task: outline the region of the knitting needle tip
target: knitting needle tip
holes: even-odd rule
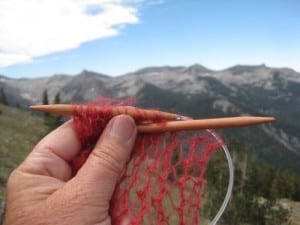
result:
[[[264,117],[244,116],[239,117],[228,117],[222,118],[202,119],[192,120],[170,121],[163,124],[159,124],[155,123],[147,125],[141,125],[138,127],[138,131],[144,133],[151,133],[171,131],[189,130],[212,129],[230,128],[239,127],[251,126],[261,124],[273,122],[276,119],[273,117]]]

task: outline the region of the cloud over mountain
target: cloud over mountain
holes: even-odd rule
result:
[[[0,67],[4,67],[20,63],[30,62],[36,57],[79,47],[82,43],[111,36],[117,35],[122,27],[129,24],[134,24],[139,22],[138,12],[139,6],[144,1],[128,0],[62,0],[58,1],[48,0],[2,0],[0,3]]]

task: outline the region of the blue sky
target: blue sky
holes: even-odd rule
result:
[[[269,67],[290,67],[300,72],[300,1],[296,0],[195,0],[150,0],[146,1],[138,0],[107,0],[107,5],[102,5],[96,1],[86,0],[86,4],[77,4],[81,0],[71,0],[57,1],[55,5],[40,6],[37,0],[28,0],[32,5],[24,10],[24,15],[22,27],[18,27],[18,19],[7,18],[16,25],[11,27],[8,23],[0,23],[0,74],[11,77],[34,77],[47,76],[60,73],[69,74],[76,74],[85,69],[95,71],[113,76],[127,73],[148,66],[201,64],[212,69],[223,69],[238,64],[252,65],[265,63]],[[53,10],[57,10],[57,5],[65,3],[60,12],[41,13],[32,19],[24,20],[29,15],[36,5],[48,10],[53,6]],[[7,2],[5,12],[11,10],[9,1],[19,1],[19,7],[23,8],[26,1],[18,0],[1,0]],[[52,13],[59,16],[51,20],[47,19],[43,20],[43,16],[51,17]],[[26,28],[27,24],[40,23],[35,26]],[[70,13],[64,14],[68,8],[75,9]],[[73,25],[69,26],[70,19],[77,21]],[[5,33],[9,34],[6,39],[1,37]]]

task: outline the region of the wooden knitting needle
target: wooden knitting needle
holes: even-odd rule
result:
[[[129,115],[133,117],[138,117],[142,113],[147,113],[148,116],[152,118],[158,118],[157,114],[166,116],[170,120],[174,120],[161,123],[155,123],[137,126],[139,132],[144,133],[156,133],[170,131],[190,130],[211,129],[238,127],[248,126],[261,124],[266,123],[272,122],[276,119],[273,117],[261,117],[245,116],[239,117],[217,118],[209,119],[187,120],[180,120],[182,117],[176,114],[172,114],[167,112],[163,112],[157,111],[140,109],[133,107],[129,107],[114,107],[109,109],[113,109],[113,115],[125,114]],[[62,115],[71,115],[76,112],[76,108],[71,105],[67,105],[60,104],[56,105],[37,105],[29,107],[34,110],[50,113]],[[80,110],[85,110],[89,106],[80,106]],[[95,107],[99,110],[106,109],[101,107]]]
[[[155,119],[162,118],[166,120],[177,120],[181,117],[179,115],[166,112],[164,112],[156,110],[150,110],[142,109],[130,106],[120,106],[110,107],[92,106],[94,111],[95,110],[100,110],[98,111],[108,110],[109,113],[112,109],[112,112],[113,116],[124,114],[129,115],[136,119],[137,118],[145,117],[151,119]],[[87,105],[79,105],[79,106],[67,104],[53,104],[51,105],[36,105],[30,106],[30,109],[47,113],[61,115],[72,115],[78,111],[81,112],[85,112],[83,111],[88,110],[89,106]]]
[[[239,117],[231,117],[223,118],[203,119],[194,120],[176,121],[169,121],[163,124],[159,123],[154,123],[146,125],[138,125],[138,131],[142,133],[156,133],[170,131],[192,130],[209,129],[229,128],[255,125],[272,122],[276,119],[273,117],[262,117],[244,116]]]

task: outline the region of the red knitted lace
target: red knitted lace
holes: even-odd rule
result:
[[[204,177],[210,155],[222,145],[217,141],[208,133],[204,131],[200,132],[184,132],[168,132],[157,134],[138,134],[134,149],[130,160],[126,166],[125,171],[116,188],[110,206],[110,212],[112,219],[112,224],[117,225],[122,225],[126,224],[139,225],[143,224],[152,225],[178,224],[183,225],[200,224],[201,197],[205,182]],[[133,102],[133,99],[121,101],[106,99],[102,99],[96,103],[103,106],[103,112],[95,109],[93,103],[88,109],[83,111],[80,106],[74,106],[77,114],[73,116],[74,126],[83,147],[83,149],[80,153],[71,163],[74,173],[82,166],[91,151],[104,128],[112,117],[112,108],[117,105],[127,105]],[[148,118],[140,112],[140,116],[136,121],[137,125],[145,121],[149,122]],[[159,114],[156,118],[149,121],[152,122],[165,122]]]

